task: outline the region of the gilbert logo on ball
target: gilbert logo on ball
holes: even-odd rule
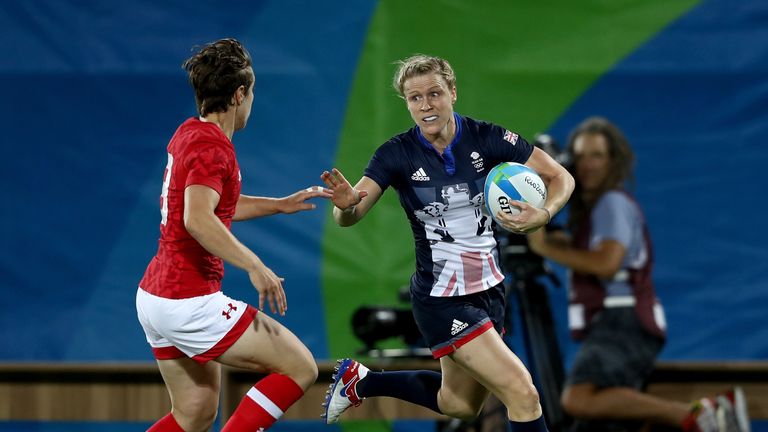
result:
[[[522,201],[539,208],[544,205],[547,195],[545,184],[538,174],[530,168],[522,164],[511,162],[504,162],[491,169],[485,181],[484,192],[486,207],[490,214],[495,219],[497,213],[502,212],[512,215],[519,214],[519,209],[509,204],[511,200]]]

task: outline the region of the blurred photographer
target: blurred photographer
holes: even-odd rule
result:
[[[569,324],[573,337],[582,343],[567,377],[561,399],[564,410],[576,420],[571,431],[629,431],[653,424],[667,425],[686,431],[747,431],[750,425],[745,415],[737,416],[744,404],[743,395],[739,389],[711,398],[703,398],[691,404],[657,398],[642,391],[665,341],[665,323],[663,311],[655,293],[652,281],[653,250],[642,210],[624,186],[632,178],[634,155],[623,133],[607,119],[593,116],[583,121],[570,135],[568,145],[576,187],[569,203],[568,235],[562,232],[548,234],[542,229],[528,235],[529,246],[532,251],[570,269],[569,304]]]

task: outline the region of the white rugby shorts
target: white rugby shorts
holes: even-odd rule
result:
[[[138,288],[136,296],[136,305],[138,318],[144,330],[146,337],[156,359],[161,360],[189,357],[201,364],[218,357],[237,341],[252,322],[258,310],[243,302],[227,297],[221,291],[203,296],[181,299],[172,299],[156,296]]]

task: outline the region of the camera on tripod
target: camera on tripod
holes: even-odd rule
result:
[[[355,335],[365,346],[359,353],[371,357],[402,358],[425,357],[431,357],[431,352],[426,346],[414,318],[410,307],[370,305],[364,305],[356,309],[352,317],[352,328]],[[377,343],[387,339],[398,339],[405,344],[406,348],[398,349],[394,348],[384,349],[377,348]],[[398,299],[402,302],[410,302],[410,292],[408,286],[402,286],[398,292]]]

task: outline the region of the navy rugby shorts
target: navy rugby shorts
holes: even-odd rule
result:
[[[434,297],[427,294],[418,294],[411,290],[411,300],[414,318],[425,341],[436,359],[452,353],[490,328],[494,328],[498,332],[502,334],[506,301],[503,284],[499,284],[487,290],[463,296],[447,297]]]

